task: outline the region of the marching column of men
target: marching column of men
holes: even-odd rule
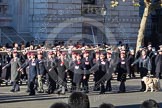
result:
[[[67,52],[57,51],[55,52],[51,51],[47,52],[39,50],[37,53],[33,52],[23,53],[23,55],[18,55],[18,53],[14,51],[12,54],[8,52],[8,54],[1,58],[5,65],[3,68],[1,66],[0,68],[8,70],[12,74],[7,73],[6,81],[10,76],[12,84],[11,92],[21,91],[20,89],[18,81],[24,77],[28,79],[27,86],[27,92],[29,92],[29,95],[35,95],[36,89],[38,93],[43,93],[45,92],[49,94],[55,93],[60,94],[65,94],[68,87],[73,91],[82,91],[88,94],[89,90],[89,83],[90,75],[93,74],[94,78],[94,84],[93,91],[99,91],[100,89],[100,94],[104,94],[107,91],[112,91],[111,81],[113,78],[112,74],[117,74],[117,79],[120,83],[118,92],[121,93],[126,92],[126,86],[125,84],[127,77],[132,78],[136,77],[135,72],[134,65],[137,65],[137,71],[139,71],[141,78],[148,75],[153,75],[158,78],[161,78],[162,64],[162,46],[160,46],[160,50],[156,53],[150,45],[146,48],[140,48],[136,56],[133,50],[128,51],[121,46],[115,54],[111,48],[104,51],[97,50],[94,52],[85,50],[84,52],[80,53],[76,51],[71,53]],[[141,91],[144,91],[146,88],[145,84],[141,80]],[[44,85],[43,79],[47,79],[47,90],[44,90]],[[70,84],[70,88],[67,84],[68,75],[69,75],[71,86]],[[116,63],[116,67],[113,69],[112,65]],[[116,58],[112,57],[116,56]]]

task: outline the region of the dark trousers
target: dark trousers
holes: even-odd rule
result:
[[[0,68],[0,85],[2,83],[2,79],[1,78],[2,74],[2,70]]]
[[[121,92],[125,92],[126,91],[125,86],[125,81],[121,81],[120,83],[119,90]]]
[[[71,86],[70,90],[73,91],[76,89],[76,85],[71,79]]]
[[[146,90],[146,86],[144,82],[145,81],[141,81],[141,91],[145,91]]]
[[[70,87],[71,91],[74,91],[76,87],[76,85],[73,81],[73,72],[71,71],[67,71],[69,72],[69,76],[71,80],[70,81],[71,85],[71,89]]]
[[[76,91],[80,91],[80,83],[77,83],[76,86]]]
[[[31,91],[30,90],[30,81],[28,79],[27,86],[27,92]]]
[[[100,90],[100,86],[98,85],[98,81],[95,81],[93,90],[95,91],[99,91]]]
[[[148,72],[148,70],[146,68],[140,67],[140,77],[142,78],[146,76],[147,76]],[[141,82],[141,91],[145,91],[146,87],[145,83],[142,81]]]
[[[0,66],[0,79],[2,75],[2,68]]]
[[[11,74],[11,70],[9,69],[12,67],[7,67],[6,69],[6,73],[5,80],[8,80],[10,78]]]
[[[94,78],[94,89],[93,87],[94,91],[99,91],[100,90],[100,86],[98,82],[99,82],[100,78],[97,77],[100,75],[98,71],[96,73],[95,71]]]
[[[26,69],[23,70],[23,72],[25,73],[21,74],[20,79],[22,80],[26,80],[28,75],[27,76]]]
[[[15,91],[19,91],[20,89],[19,85],[17,80],[13,81],[12,82],[12,89],[11,90]]]
[[[49,75],[48,78],[48,91],[49,93],[53,93],[56,89],[56,83],[53,78]]]
[[[134,67],[132,67],[130,68],[129,77],[135,77]]]
[[[35,95],[35,87],[34,89],[35,80],[31,81],[30,81],[29,85],[30,89],[30,95]]]
[[[100,93],[105,93],[105,81],[101,81],[100,86]]]
[[[27,84],[27,92],[31,91],[30,90],[30,84],[29,77],[30,79],[29,74],[27,74],[28,79]]]
[[[89,76],[91,75],[86,75],[86,77],[87,78],[83,79],[83,88],[85,92],[86,90],[86,93],[89,89],[88,80],[89,82]]]
[[[111,91],[112,89],[111,83],[111,79],[107,81],[106,85],[106,89],[107,91]]]
[[[156,78],[157,78],[161,79],[162,77],[161,76],[161,72],[156,72]]]

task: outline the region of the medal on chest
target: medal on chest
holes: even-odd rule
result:
[[[104,61],[102,61],[101,64],[104,65],[107,63]]]
[[[34,60],[31,65],[34,66],[36,66],[36,62]]]
[[[89,65],[89,62],[87,61],[84,63],[87,65]]]
[[[64,64],[64,62],[60,62],[62,63],[59,65],[63,66]]]
[[[125,64],[124,60],[122,63],[121,61],[121,64]]]
[[[79,69],[79,66],[75,66],[75,69]]]

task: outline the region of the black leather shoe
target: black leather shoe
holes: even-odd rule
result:
[[[35,95],[35,93],[29,93],[29,96],[31,96]]]
[[[28,93],[31,91],[29,89],[25,91]]]
[[[101,92],[98,94],[105,94],[105,92]]]
[[[82,91],[85,93],[89,93],[89,91]]]
[[[125,93],[125,91],[118,91],[118,93]]]
[[[140,89],[140,91],[146,91],[144,89]]]
[[[9,91],[11,92],[15,92],[13,88],[12,90]]]

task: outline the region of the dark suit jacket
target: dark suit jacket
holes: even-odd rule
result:
[[[155,72],[160,73],[158,72],[162,72],[162,55],[157,55],[155,59],[156,68]]]
[[[117,74],[118,72],[117,80],[120,81],[126,81],[126,75],[129,71],[129,65],[127,61],[127,59],[122,60],[120,59],[118,64],[117,67]]]

